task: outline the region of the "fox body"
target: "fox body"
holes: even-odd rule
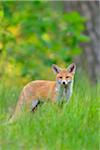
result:
[[[44,101],[49,100],[53,102],[55,102],[65,100],[67,102],[68,102],[72,94],[73,87],[73,83],[75,71],[76,67],[75,64],[71,64],[68,68],[64,69],[59,68],[57,65],[52,65],[52,70],[53,68],[54,73],[56,73],[56,81],[52,81],[40,80],[33,81],[27,84],[23,89],[19,97],[15,111],[15,112],[11,119],[12,120],[17,117],[20,112],[21,112],[22,108],[22,107],[25,103],[25,106],[28,111],[33,110],[34,110],[36,106],[37,106],[40,101]]]

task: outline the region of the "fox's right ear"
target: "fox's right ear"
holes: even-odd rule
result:
[[[69,65],[67,69],[69,72],[74,74],[76,69],[76,65],[74,63],[70,65]]]
[[[57,65],[54,64],[53,63],[52,68],[55,74],[56,72],[56,74],[59,73],[61,71],[61,67],[60,69]]]

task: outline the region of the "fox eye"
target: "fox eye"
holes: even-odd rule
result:
[[[62,77],[58,77],[61,79],[62,79]]]
[[[66,78],[69,78],[69,76],[66,76]]]

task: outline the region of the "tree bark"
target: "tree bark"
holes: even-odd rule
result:
[[[78,57],[77,62],[77,63],[81,64],[82,68],[85,69],[88,74],[91,81],[95,83],[100,77],[100,4],[99,0],[97,1],[64,1],[64,10],[67,12],[73,11],[77,11],[83,16],[87,19],[86,24],[86,33],[90,38],[90,42],[82,44],[80,45],[83,46],[83,50],[82,54]]]

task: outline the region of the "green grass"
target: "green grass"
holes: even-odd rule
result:
[[[21,88],[15,87],[6,88],[1,82],[0,87],[0,150],[56,150],[99,150],[99,139],[98,135],[99,129],[99,118],[98,109],[100,93],[99,94],[100,87],[99,85],[95,86],[90,86],[85,80],[81,80],[81,82],[75,82],[74,90],[73,95],[68,105],[64,104],[61,107],[57,104],[46,103],[41,106],[37,110],[34,114],[30,113],[28,114],[24,113],[21,118],[21,119],[16,121],[15,123],[6,125],[4,123],[10,115],[12,111],[12,108],[14,108]]]

